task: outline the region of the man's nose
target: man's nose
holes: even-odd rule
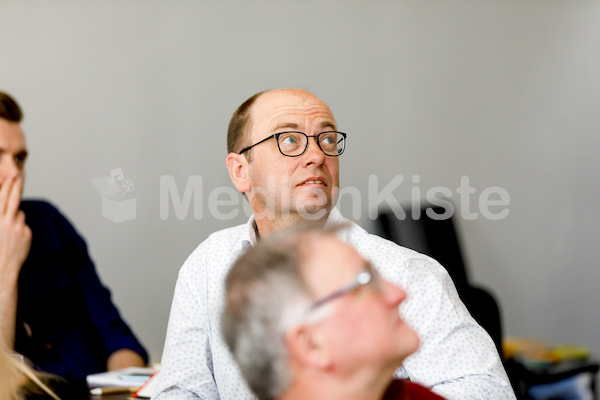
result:
[[[406,291],[400,287],[386,280],[383,280],[384,289],[385,297],[387,301],[390,305],[397,306],[405,300],[407,296]]]
[[[13,179],[19,176],[21,172],[21,170],[14,160],[5,158],[0,163],[0,177],[4,180]]]
[[[326,156],[319,146],[317,140],[319,139],[316,137],[308,137],[308,141],[307,148],[304,155],[305,157],[305,166],[313,163],[319,165],[323,164]]]

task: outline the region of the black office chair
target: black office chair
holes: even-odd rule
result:
[[[497,347],[500,356],[502,356],[502,330],[500,308],[494,296],[485,289],[471,285],[468,279],[468,274],[463,259],[457,235],[452,218],[439,219],[427,216],[426,209],[430,208],[437,216],[445,216],[449,215],[444,207],[425,205],[421,207],[419,219],[413,219],[411,209],[405,208],[406,218],[400,219],[390,210],[381,210],[376,222],[376,233],[383,237],[393,241],[400,245],[430,256],[440,262],[448,271],[453,280],[461,299],[475,320],[489,333]]]

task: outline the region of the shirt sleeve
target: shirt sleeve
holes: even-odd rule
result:
[[[194,399],[217,400],[219,397],[213,375],[213,365],[208,333],[207,318],[201,296],[203,292],[198,285],[202,286],[204,271],[202,262],[196,263],[197,259],[193,253],[186,262],[179,273],[172,304],[158,382],[153,398],[162,400],[173,399]]]
[[[403,316],[419,333],[421,340],[420,350],[405,360],[403,366],[410,379],[418,381],[449,400],[465,400],[469,399],[492,400],[514,400],[515,396],[492,340],[485,330],[473,319],[459,298],[455,288],[446,270],[433,260],[423,257],[408,260],[407,265],[411,272],[410,277],[408,299],[401,309]]]
[[[59,241],[63,244],[64,252],[69,260],[66,266],[70,275],[76,280],[83,299],[90,323],[94,328],[94,333],[99,337],[107,356],[121,349],[129,349],[140,355],[147,364],[148,358],[147,353],[128,326],[121,317],[117,309],[111,300],[110,292],[101,284],[93,263],[88,254],[87,247],[82,237],[76,232],[74,228],[58,211],[55,219],[55,225]]]

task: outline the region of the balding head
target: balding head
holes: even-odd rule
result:
[[[266,105],[279,102],[289,100],[290,97],[304,100],[309,99],[316,100],[326,107],[328,106],[316,96],[306,90],[293,88],[282,88],[263,91],[256,93],[243,102],[236,110],[233,114],[228,127],[227,144],[227,149],[228,153],[237,153],[250,144],[250,132],[255,111],[262,115],[260,108]],[[247,157],[251,158],[251,153],[247,153]],[[335,126],[331,126],[332,131],[336,129]],[[258,112],[255,108],[259,108]]]

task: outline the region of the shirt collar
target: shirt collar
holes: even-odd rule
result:
[[[253,214],[249,219],[246,225],[247,225],[246,235],[242,238],[241,244],[242,250],[250,246],[254,246],[259,238],[258,230],[254,216]],[[345,218],[341,214],[335,207],[331,211],[326,222],[326,226],[333,224],[338,224],[346,222]]]
[[[255,215],[251,215],[246,225],[246,229],[241,241],[241,248],[244,249],[255,245],[259,237],[258,230],[254,216]]]

